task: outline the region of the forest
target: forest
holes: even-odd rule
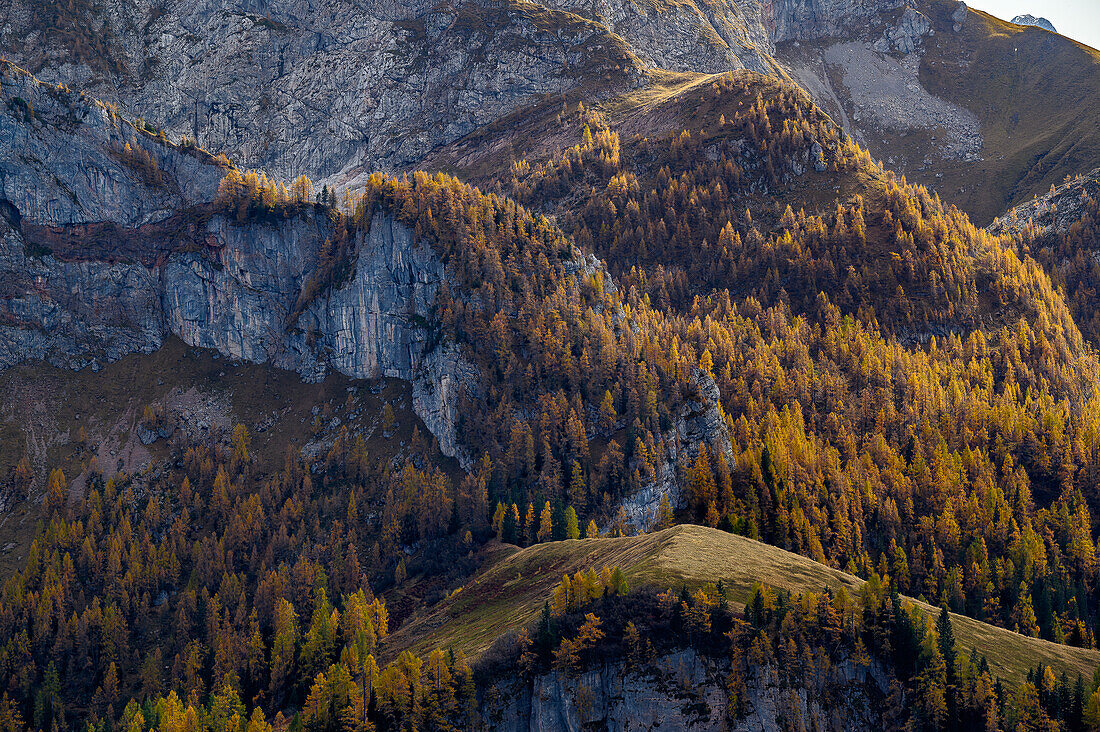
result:
[[[727,674],[728,720],[738,720],[754,670],[771,665],[827,694],[840,692],[841,668],[874,666],[891,680],[880,702],[886,724],[924,729],[1100,729],[1100,678],[1066,678],[1039,666],[1015,689],[995,677],[982,657],[955,648],[948,609],[1032,637],[1085,648],[1100,648],[1100,581],[1091,515],[1100,505],[1100,367],[1092,309],[1096,263],[1085,250],[1098,228],[1095,201],[1067,235],[1049,240],[1033,230],[994,236],[931,193],[884,169],[797,91],[747,74],[729,74],[702,88],[694,128],[621,137],[605,113],[566,103],[556,121],[577,144],[509,163],[509,174],[482,190],[449,174],[375,175],[341,196],[302,177],[288,184],[229,166],[209,214],[237,222],[323,216],[333,231],[295,309],[347,280],[364,234],[380,213],[409,227],[444,263],[448,276],[423,327],[430,342],[455,344],[478,369],[481,388],[463,402],[461,433],[470,468],[456,472],[420,430],[399,451],[375,452],[345,426],[322,456],[289,450],[279,466],[258,463],[245,424],[205,441],[175,441],[161,471],[104,477],[87,455],[87,490],[71,500],[65,472],[50,470],[40,519],[24,562],[0,589],[0,728],[115,730],[385,730],[493,728],[484,714],[501,675],[568,674],[599,663],[645,664],[664,648],[692,648]],[[759,539],[869,580],[860,596],[785,593],[761,585],[740,611],[717,580],[703,587],[630,588],[620,567],[599,567],[561,580],[537,625],[508,637],[480,660],[439,648],[423,656],[389,653],[385,638],[415,610],[405,591],[413,578],[432,578],[431,600],[475,571],[486,547],[622,535],[678,523],[700,523]],[[687,465],[672,461],[681,410],[712,382],[730,452],[703,444]],[[631,524],[622,501],[654,484],[672,463],[684,500],[664,499],[654,528]],[[3,483],[6,497],[32,498],[34,471],[25,459]],[[923,616],[905,595],[943,608],[936,619]]]

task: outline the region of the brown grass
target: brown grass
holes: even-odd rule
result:
[[[855,593],[864,582],[856,577],[770,545],[705,527],[685,525],[638,537],[553,542],[520,549],[495,544],[483,558],[487,568],[437,606],[410,619],[389,638],[383,651],[387,659],[406,649],[423,654],[437,647],[461,650],[473,658],[485,651],[500,635],[533,622],[563,574],[590,567],[622,566],[632,587],[668,588],[691,587],[722,579],[735,603],[744,604],[755,581],[795,593],[844,588]],[[1013,684],[1023,679],[1028,668],[1044,662],[1056,671],[1090,676],[1100,662],[1100,651],[1075,648],[1031,638],[952,613],[958,646],[966,654],[973,648],[987,657],[994,674]],[[931,614],[938,611],[925,603],[916,603]]]

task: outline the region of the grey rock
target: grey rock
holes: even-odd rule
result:
[[[641,82],[641,68],[622,42],[603,27],[564,13],[549,14],[537,6],[509,2],[459,3],[452,8],[425,1],[363,0],[228,0],[109,0],[76,7],[74,24],[97,29],[95,51],[80,52],[50,32],[40,16],[41,0],[11,0],[0,27],[0,50],[50,83],[64,82],[152,121],[174,139],[187,135],[209,150],[227,154],[239,163],[288,179],[304,173],[322,179],[342,172],[409,167],[434,147],[454,140],[547,94],[562,93],[590,79],[600,79],[605,89]]]
[[[738,2],[698,0],[653,5],[625,0],[544,0],[538,4],[485,0],[441,5],[423,0],[401,3],[388,0],[102,0],[93,5],[76,3],[74,25],[91,29],[96,41],[80,49],[49,31],[38,0],[12,0],[0,28],[0,52],[52,83],[66,83],[146,118],[174,139],[186,136],[215,153],[224,153],[240,164],[288,179],[303,173],[346,188],[376,169],[392,171],[414,168],[429,153],[544,97],[585,86],[588,97],[609,94],[645,83],[645,66],[706,74],[744,68],[781,77],[788,76],[776,50],[784,42],[848,37],[895,14],[905,0],[745,0]],[[895,44],[904,49],[924,32],[905,14]]]
[[[827,164],[825,158],[823,149],[819,142],[815,141],[811,149],[811,154],[815,170],[820,173],[827,171]]]
[[[629,668],[618,662],[602,664],[572,676],[557,672],[539,675],[528,681],[511,680],[498,683],[494,697],[502,700],[495,708],[483,703],[482,716],[491,729],[513,732],[579,731],[583,729],[603,729],[619,732],[630,730],[758,730],[774,732],[784,729],[833,729],[870,730],[883,728],[882,710],[872,702],[887,691],[887,680],[881,668],[844,661],[832,667],[826,678],[785,679],[774,663],[754,668],[746,680],[742,701],[747,714],[731,721],[727,715],[729,661],[707,659],[688,649],[662,655],[643,668]]]
[[[777,43],[792,40],[809,40],[847,36],[855,29],[865,27],[882,13],[904,6],[907,0],[775,0],[773,6],[775,25],[773,40]]]
[[[146,136],[102,106],[42,84],[6,65],[0,65],[0,134],[0,171],[0,369],[35,358],[74,369],[158,349],[169,335],[240,361],[267,362],[317,381],[330,369],[355,378],[395,377],[413,382],[413,404],[448,455],[460,454],[454,426],[463,391],[473,387],[477,374],[456,349],[431,343],[426,325],[445,269],[431,248],[387,215],[379,214],[354,243],[355,265],[346,282],[329,284],[302,306],[298,303],[321,267],[321,245],[333,232],[329,217],[318,207],[303,205],[294,216],[240,224],[204,207],[216,194],[223,171],[210,160]],[[163,175],[154,186],[119,159],[120,141],[141,144]],[[146,445],[161,437],[156,430],[139,428],[139,437]]]
[[[969,9],[965,2],[960,1],[957,8],[952,14],[951,18],[953,22],[953,31],[957,33],[963,28],[968,17]]]
[[[819,83],[829,89],[851,112],[851,119],[869,129],[880,128],[898,133],[916,130],[943,131],[945,139],[941,139],[934,153],[939,158],[949,160],[977,159],[983,144],[980,122],[972,112],[929,93],[920,82],[920,53],[911,53],[896,57],[876,50],[873,44],[861,41],[835,43],[826,47],[821,56],[823,65],[804,68],[806,74],[818,76]],[[841,83],[835,87],[825,69],[831,69]]]
[[[1018,25],[1037,27],[1048,31],[1054,33],[1058,32],[1051,22],[1045,18],[1036,16],[1029,14],[1022,14],[1014,17],[1011,22]]]
[[[120,226],[134,227],[168,218],[176,209],[213,199],[224,171],[200,154],[188,154],[151,137],[106,107],[83,95],[42,83],[8,63],[0,63],[0,195],[23,219],[42,224],[71,225],[109,222]],[[163,183],[150,186],[137,168],[124,162],[121,155],[128,143],[143,150],[155,162]]]
[[[140,442],[144,445],[149,445],[155,443],[159,437],[158,431],[147,426],[143,423],[139,423],[136,428],[137,434]]]
[[[681,407],[674,425],[663,436],[664,454],[659,466],[655,466],[657,476],[621,502],[628,524],[641,531],[649,531],[658,523],[660,503],[667,496],[672,507],[682,508],[687,497],[684,491],[688,471],[704,445],[710,454],[722,454],[731,470],[735,466],[732,446],[724,414],[721,407],[719,389],[709,374],[700,370],[692,378],[698,392],[698,399],[688,400]]]
[[[931,22],[925,15],[916,10],[911,6],[906,6],[896,26],[887,29],[882,38],[874,44],[875,51],[884,52],[895,52],[903,54],[916,53],[924,38],[934,33]]]

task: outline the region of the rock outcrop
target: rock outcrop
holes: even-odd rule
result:
[[[1084,214],[1086,202],[1090,199],[1100,199],[1100,168],[1086,175],[1079,176],[1052,187],[1049,191],[1011,209],[995,220],[988,228],[992,234],[1019,233],[1030,224],[1038,228],[1041,233],[1065,234]]]
[[[690,469],[704,445],[710,455],[722,455],[731,469],[735,466],[733,451],[725,416],[721,407],[719,389],[710,375],[700,369],[692,379],[697,392],[695,398],[688,399],[680,407],[675,423],[663,436],[664,454],[656,470],[656,477],[637,491],[624,499],[621,504],[628,524],[641,531],[649,531],[658,524],[661,502],[667,497],[672,508],[682,508],[687,498],[684,491]]]
[[[527,680],[499,683],[490,696],[501,701],[483,705],[482,715],[491,729],[520,732],[579,731],[585,729],[630,730],[738,730],[827,729],[870,730],[883,728],[882,709],[874,703],[887,694],[887,683],[881,670],[847,661],[832,668],[825,679],[791,684],[780,681],[781,671],[774,665],[759,665],[746,681],[742,699],[745,715],[730,715],[727,686],[729,664],[699,656],[695,651],[685,650],[661,656],[644,668],[628,668],[620,662],[604,664],[571,677],[556,671]]]
[[[803,41],[852,35],[853,30],[865,27],[872,21],[878,21],[880,14],[904,6],[907,0],[772,0],[773,23],[772,38],[775,43],[798,40]]]
[[[0,196],[28,223],[57,226],[112,224],[129,229],[165,220],[181,208],[213,200],[224,172],[207,153],[174,147],[120,116],[111,107],[65,87],[42,83],[10,63],[0,62]]]
[[[242,165],[288,179],[304,173],[319,179],[346,170],[393,170],[412,166],[424,154],[543,96],[594,83],[593,94],[630,86],[641,79],[639,64],[622,40],[580,17],[521,2],[395,2],[391,0],[275,0],[271,2],[195,0],[104,0],[95,4],[79,2],[63,7],[37,0],[12,0],[0,20],[0,51],[49,83],[65,83],[145,118],[176,139],[186,136]]]
[[[874,44],[875,50],[883,53],[892,52],[903,54],[911,54],[918,50],[924,38],[934,34],[934,30],[929,19],[911,6],[907,6],[896,24],[886,29],[882,38]]]
[[[176,141],[188,136],[207,149],[285,180],[303,173],[343,191],[374,171],[401,172],[432,164],[432,154],[461,140],[477,146],[477,135],[494,123],[543,115],[548,100],[563,96],[593,102],[666,78],[649,70],[713,73],[745,68],[797,83],[872,155],[986,221],[1015,197],[990,204],[979,190],[987,178],[1021,179],[1025,173],[1014,161],[1031,159],[1037,151],[1020,149],[999,159],[984,155],[983,110],[973,106],[965,84],[937,81],[939,77],[965,75],[974,51],[997,33],[964,5],[920,0],[687,0],[647,3],[613,0],[449,0],[443,2],[375,0],[74,0],[64,3],[12,0],[0,16],[0,52],[51,83],[65,83],[141,116]],[[1081,55],[1072,74],[1091,67],[1093,58]],[[943,160],[985,164],[980,166],[938,166]],[[1035,136],[1013,133],[1014,146]],[[1066,173],[1048,173],[1042,188]],[[1076,146],[1076,133],[1066,133],[1065,145]],[[1007,109],[1017,103],[1007,97],[997,103]],[[1091,150],[1086,165],[1099,163]]]
[[[1045,18],[1036,16],[1029,14],[1021,14],[1013,18],[1011,22],[1018,25],[1038,27],[1054,33],[1058,32],[1051,22]]]
[[[623,0],[543,0],[546,5],[576,13],[601,24],[628,41],[631,47],[647,64],[668,70],[714,73],[743,68],[763,73],[776,73],[778,68],[771,54],[774,48],[764,7],[755,3],[720,3],[709,0],[692,0],[664,5],[658,12],[647,11],[636,3]]]

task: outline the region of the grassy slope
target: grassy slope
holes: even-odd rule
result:
[[[498,636],[534,620],[563,574],[591,567],[618,565],[624,569],[632,586],[661,588],[698,585],[720,579],[728,586],[733,601],[745,603],[752,583],[757,581],[795,592],[820,591],[823,587],[857,589],[863,583],[860,579],[801,556],[750,539],[699,526],[683,525],[660,532],[631,538],[580,540],[546,543],[519,550],[512,547],[496,547],[486,558],[487,569],[429,612],[413,618],[392,635],[385,650],[391,655],[407,648],[422,653],[437,647],[450,647],[474,656],[486,650]],[[1100,651],[1074,648],[1024,636],[965,617],[952,614],[958,645],[967,652],[973,647],[986,656],[995,674],[1009,681],[1021,680],[1027,668],[1043,663],[1071,674],[1091,675],[1100,662]]]
[[[948,200],[967,210],[979,225],[986,224],[1009,207],[1045,191],[1068,175],[1086,172],[1100,165],[1100,94],[1100,51],[1038,28],[1024,28],[972,10],[960,32],[954,33],[950,16],[958,5],[948,0],[931,0],[924,9],[935,23],[936,34],[926,40],[928,49],[920,69],[920,81],[931,93],[971,110],[980,120],[984,144],[979,163],[938,164],[933,172],[944,172],[943,183],[938,186]],[[958,188],[966,186],[966,192],[957,195]]]

